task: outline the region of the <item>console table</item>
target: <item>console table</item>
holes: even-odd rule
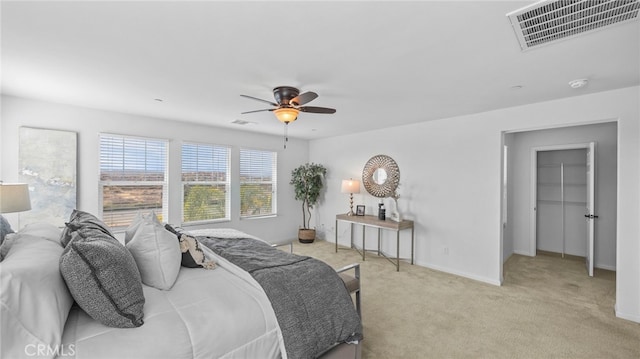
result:
[[[400,231],[406,229],[411,229],[411,264],[414,265],[414,222],[410,220],[403,220],[399,222],[388,220],[381,220],[372,215],[358,216],[350,216],[346,214],[336,214],[335,241],[336,253],[338,250],[338,221],[350,223],[350,247],[361,253],[354,245],[353,232],[353,228],[354,224],[358,225],[362,225],[362,259],[365,260],[365,231],[366,227],[378,228],[378,254],[383,256],[396,266],[397,271],[399,271],[400,265],[399,257],[400,247]],[[396,231],[397,248],[395,263],[393,259],[386,256],[380,249],[381,232],[383,229]]]

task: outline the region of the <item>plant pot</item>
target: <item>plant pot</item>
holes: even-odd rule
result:
[[[306,229],[300,228],[298,232],[298,236],[300,243],[313,243],[315,239],[316,234],[316,230],[314,229]]]

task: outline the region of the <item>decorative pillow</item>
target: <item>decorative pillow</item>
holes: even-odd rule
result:
[[[1,215],[0,216],[0,243],[1,245],[4,240],[6,235],[14,232],[11,227],[9,222]]]
[[[63,246],[67,245],[71,239],[72,232],[81,228],[89,227],[90,228],[99,230],[113,237],[112,233],[108,226],[102,221],[90,213],[75,209],[70,216],[70,221],[66,223],[65,222],[66,226],[61,235],[60,240]]]
[[[105,325],[113,327],[125,328],[140,327],[143,323],[143,309],[145,301],[140,274],[132,256],[124,246],[112,237],[97,229],[89,236],[90,231],[86,229],[71,232],[71,238],[60,258],[60,271],[73,297],[78,304],[88,315]]]
[[[151,212],[148,216],[139,216],[130,227],[135,227],[135,233],[125,236],[125,244],[135,260],[144,284],[163,290],[170,290],[177,278],[181,264],[181,256],[180,245],[174,234],[165,229],[161,223],[159,222],[155,213]],[[131,233],[128,228],[127,232]]]
[[[197,268],[201,267],[207,269],[214,269],[216,265],[213,261],[207,259],[204,253],[200,247],[200,244],[195,237],[176,231],[173,227],[166,223],[165,228],[170,232],[177,236],[180,246],[180,250],[182,254],[181,265],[185,267],[193,268]]]
[[[26,234],[21,231],[13,235],[15,243],[0,266],[0,309],[2,341],[0,348],[0,358],[26,357],[25,348],[34,347],[59,348],[63,331],[73,300],[59,271],[58,263],[63,249],[59,242],[60,230],[56,231],[53,237],[47,238]],[[53,357],[54,352],[48,356]]]

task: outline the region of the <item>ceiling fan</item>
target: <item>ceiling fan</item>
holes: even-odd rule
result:
[[[272,111],[278,120],[286,124],[294,121],[297,119],[299,112],[317,113],[324,114],[332,114],[337,111],[331,108],[310,106],[302,106],[319,97],[316,93],[310,91],[302,93],[296,88],[288,86],[280,86],[273,89],[273,93],[276,103],[247,95],[239,95],[243,97],[267,103],[275,107],[273,108],[242,112],[244,114],[266,111]]]

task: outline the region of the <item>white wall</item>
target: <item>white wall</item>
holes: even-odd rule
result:
[[[284,152],[280,137],[187,124],[2,96],[0,174],[6,182],[17,181],[18,127],[27,126],[75,131],[79,133],[78,190],[78,208],[92,212],[97,212],[98,170],[98,132],[112,132],[172,139],[169,160],[177,167],[181,140],[212,142],[232,145],[236,156],[238,145],[277,150],[279,154],[279,217],[270,219],[240,221],[235,214],[232,221],[224,224],[268,239],[284,236],[295,237],[299,219],[299,203],[295,201],[288,180],[291,169],[308,160],[323,164],[328,168],[327,189],[314,215],[314,222],[327,240],[334,241],[335,214],[348,211],[348,195],[340,193],[340,181],[350,177],[359,178],[365,162],[375,154],[387,154],[395,159],[401,170],[399,206],[403,215],[416,221],[416,258],[417,264],[496,284],[501,282],[502,258],[500,206],[502,133],[598,122],[609,119],[618,119],[618,183],[616,264],[617,268],[616,315],[640,323],[640,175],[640,141],[639,86],[624,89],[458,117],[311,141],[292,141]],[[179,191],[172,189],[169,221],[179,221]],[[367,213],[372,213],[378,200],[364,192],[354,197],[355,204],[367,204]],[[385,233],[383,250],[391,251],[396,248],[391,233]],[[348,228],[342,224],[339,232],[340,244],[348,244]],[[407,234],[403,234],[401,257],[409,257]],[[180,172],[172,169],[172,181]]]
[[[510,184],[511,202],[509,209],[509,231],[505,235],[505,242],[511,242],[515,253],[530,255],[535,255],[534,249],[530,247],[530,191],[531,169],[531,148],[543,146],[586,143],[593,141],[597,142],[596,155],[596,214],[600,215],[596,222],[595,267],[616,270],[616,215],[617,131],[617,126],[615,122],[606,123],[566,127],[544,130],[520,132],[510,134],[513,138],[508,161],[513,174]],[[505,261],[511,253],[507,253]]]
[[[358,178],[366,161],[375,154],[385,154],[394,158],[400,167],[400,209],[405,216],[416,221],[416,258],[417,264],[497,284],[502,280],[501,209],[501,169],[502,133],[506,131],[519,131],[598,122],[610,119],[618,119],[618,163],[617,246],[616,253],[617,273],[616,312],[618,316],[640,322],[640,226],[640,144],[639,109],[640,87],[631,87],[619,90],[587,95],[470,115],[318,140],[310,141],[310,160],[326,165],[329,171],[327,191],[324,202],[319,206],[315,220],[330,241],[334,241],[335,214],[348,211],[348,196],[340,193],[340,180],[351,177]],[[354,197],[355,204],[366,204],[369,214],[377,201],[365,192]],[[348,227],[344,224],[339,231],[339,243],[348,245]],[[401,252],[402,257],[410,256],[405,235]],[[383,249],[395,249],[395,242],[387,240]],[[385,239],[392,237],[390,232]]]
[[[170,203],[168,223],[177,223],[181,222],[180,151],[182,141],[190,141],[228,145],[232,146],[232,184],[231,221],[210,225],[214,227],[233,227],[268,240],[285,237],[297,238],[297,229],[301,221],[299,202],[295,201],[293,189],[289,182],[291,170],[308,160],[308,141],[290,139],[285,151],[282,137],[189,124],[178,122],[43,102],[8,96],[2,96],[1,119],[0,174],[5,182],[14,182],[18,180],[18,129],[22,126],[73,131],[78,132],[78,185],[77,208],[98,214],[98,175],[99,133],[103,132],[169,139]],[[278,217],[239,220],[239,196],[232,193],[239,193],[238,176],[239,147],[273,150],[278,152]],[[12,224],[17,223],[8,216]]]

